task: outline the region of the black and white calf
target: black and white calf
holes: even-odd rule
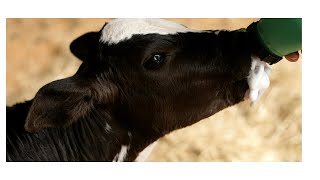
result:
[[[157,140],[170,132],[193,124],[227,107],[235,104],[243,100],[248,90],[250,99],[254,102],[269,85],[269,70],[267,65],[252,56],[250,42],[246,31],[196,31],[170,21],[155,19],[116,19],[109,22],[98,32],[87,33],[73,41],[70,46],[71,52],[83,62],[74,76],[52,82],[42,87],[32,100],[7,108],[7,161],[142,161],[147,157],[145,153],[149,153]]]

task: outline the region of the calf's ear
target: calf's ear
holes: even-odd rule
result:
[[[100,35],[100,33],[98,32],[89,32],[79,37],[73,41],[70,45],[70,49],[71,51],[76,57],[85,62],[86,61],[96,55],[96,51],[98,46]]]
[[[89,88],[83,87],[83,83],[75,77],[71,77],[64,79],[55,81],[48,84],[42,87],[37,93],[33,101],[27,116],[25,124],[25,129],[30,132],[36,132],[44,128],[51,127],[66,127],[70,125],[80,118],[86,116],[89,112],[92,106],[92,101],[91,94]]]

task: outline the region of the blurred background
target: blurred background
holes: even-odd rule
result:
[[[272,66],[271,83],[270,87],[254,107],[247,101],[226,109],[189,127],[175,131],[161,139],[151,154],[147,161],[259,161],[302,161],[302,138],[301,71],[301,55],[300,60],[294,64],[284,60]],[[7,19],[6,40],[7,47],[6,72],[6,104],[10,105],[27,100],[32,99],[40,87],[54,80],[73,75],[81,63],[69,52],[69,44],[77,37],[87,32],[100,30],[108,19]],[[231,30],[246,27],[251,23],[260,19],[169,19],[194,29],[208,30],[221,29]]]

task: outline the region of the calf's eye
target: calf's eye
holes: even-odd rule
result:
[[[159,54],[155,54],[157,55],[154,55],[143,64],[145,68],[150,69],[157,69],[161,66],[164,61],[164,56]]]

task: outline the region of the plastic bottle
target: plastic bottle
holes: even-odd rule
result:
[[[274,64],[281,60],[283,56],[284,56],[302,49],[302,18],[263,18],[256,22],[252,23],[247,29],[248,32],[252,41],[253,53],[258,56],[261,60],[266,62],[270,64]]]

